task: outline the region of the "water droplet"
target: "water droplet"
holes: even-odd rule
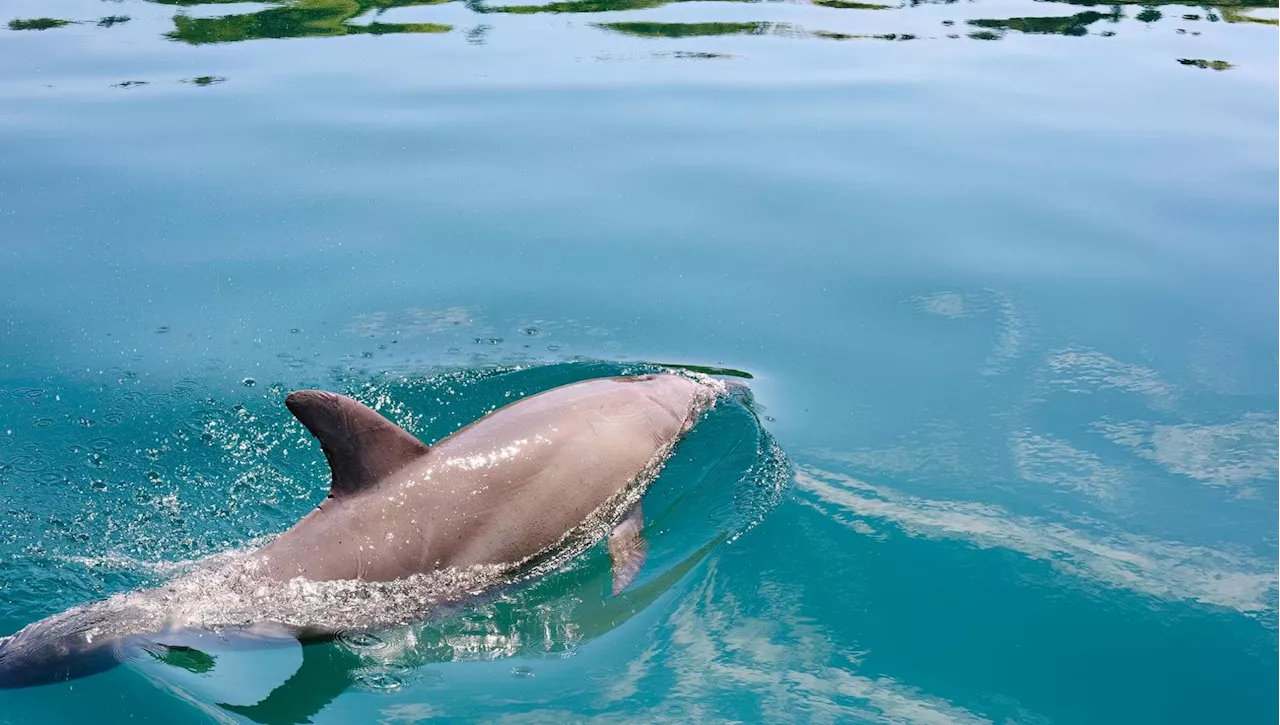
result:
[[[165,410],[173,409],[173,400],[169,397],[169,393],[148,393],[142,397],[142,404],[148,407],[156,407],[156,409]]]
[[[419,670],[415,675],[415,684],[421,685],[434,686],[444,683],[444,676],[440,672],[433,670]]]
[[[48,463],[41,455],[34,453],[21,453],[9,460],[9,464],[16,472],[31,474],[37,474],[43,471],[49,467]]]
[[[363,649],[381,649],[387,646],[386,642],[373,633],[369,632],[353,632],[355,633],[344,634],[340,637],[341,641],[351,647]]]
[[[115,446],[115,439],[106,437],[105,436],[101,438],[94,438],[88,443],[93,450],[98,451],[103,451],[108,450],[111,446]]]
[[[194,397],[197,393],[199,388],[199,382],[189,379],[181,379],[171,388],[170,393],[173,397],[180,399],[186,399]]]
[[[256,384],[256,380],[250,377],[245,377],[241,382],[243,386],[248,387],[254,387]]]
[[[535,675],[534,671],[530,668],[526,667],[515,667],[510,670],[510,674],[514,677],[525,679],[533,678]]]
[[[370,690],[388,692],[400,689],[403,685],[403,680],[394,674],[385,672],[368,672],[357,674],[354,679],[358,685]]]
[[[43,471],[36,476],[37,480],[42,483],[48,485],[64,483],[70,479],[62,473],[57,471]]]

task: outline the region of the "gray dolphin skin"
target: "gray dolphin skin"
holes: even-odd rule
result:
[[[329,495],[318,507],[267,545],[221,566],[237,571],[237,581],[251,580],[248,590],[267,592],[301,582],[394,582],[445,571],[489,568],[501,572],[517,571],[582,541],[593,543],[607,534],[615,596],[632,583],[646,559],[639,498],[680,439],[723,390],[679,375],[655,374],[585,380],[512,402],[429,447],[362,403],[335,393],[310,390],[290,393],[285,405],[319,441],[333,474]],[[262,622],[249,622],[243,612],[212,622],[209,608],[175,603],[175,591],[221,594],[205,581],[184,589],[181,581],[83,606],[32,624],[0,642],[0,687],[30,686],[93,674],[121,662],[127,647],[164,641],[160,632],[197,628],[237,627],[248,638],[324,638],[334,631],[285,612],[266,612]]]

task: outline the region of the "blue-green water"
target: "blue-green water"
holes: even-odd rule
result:
[[[133,666],[61,685],[0,692],[0,722],[744,721],[748,722],[1275,723],[1277,716],[1277,9],[1250,2],[1197,6],[1008,1],[904,4],[571,0],[542,6],[350,0],[247,2],[11,0],[0,35],[0,635],[81,602],[164,580],[176,563],[243,546],[286,528],[325,495],[324,459],[281,405],[286,390],[315,385],[379,399],[429,441],[524,393],[653,361],[747,370],[762,423],[787,456],[784,492],[751,415],[718,407],[655,485],[654,557],[629,600],[601,596],[599,551],[543,584],[421,628],[306,647],[303,668],[272,681],[271,652],[237,666],[275,694],[240,710],[154,682]]]

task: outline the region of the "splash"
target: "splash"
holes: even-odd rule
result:
[[[748,388],[694,370],[675,371],[699,383],[701,392],[687,419],[679,460],[674,462],[676,441],[658,452],[631,485],[542,553],[513,564],[433,571],[389,582],[343,581],[268,583],[244,553],[272,538],[261,534],[242,545],[207,556],[157,563],[129,553],[54,555],[91,573],[126,572],[165,583],[154,588],[125,591],[24,628],[14,638],[15,648],[51,639],[90,648],[97,642],[199,630],[237,637],[266,622],[305,636],[333,637],[363,663],[355,681],[370,689],[395,689],[421,662],[503,658],[519,654],[569,652],[644,609],[720,545],[754,527],[778,502],[789,481],[790,467],[779,446],[760,426]],[[652,364],[606,368],[594,364],[461,372],[422,379],[366,380],[349,390],[424,437],[499,406],[490,402],[476,408],[473,401],[509,401],[577,379],[668,371]],[[202,442],[232,462],[233,487],[255,488],[270,479],[304,486],[307,472],[266,471],[262,458],[298,462],[290,453],[311,443],[288,419],[275,422],[261,406],[235,405],[229,414],[209,418],[200,427]],[[647,537],[652,541],[649,563],[631,590],[618,597],[608,597],[609,566],[598,544],[625,512],[646,495]],[[440,414],[453,404],[463,408],[454,415]],[[421,404],[427,394],[436,405]]]

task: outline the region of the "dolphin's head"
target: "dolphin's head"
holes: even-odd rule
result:
[[[650,374],[621,379],[643,385],[647,396],[679,421],[683,421],[683,431],[689,430],[705,410],[713,404],[717,396],[725,394],[726,390],[711,382],[702,382],[677,374]],[[744,391],[746,384],[740,384]]]

